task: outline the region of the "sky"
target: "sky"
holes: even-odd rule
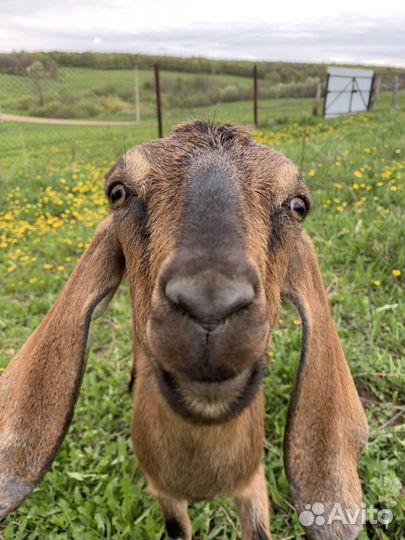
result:
[[[351,63],[405,66],[405,0],[242,0],[171,0],[63,0],[0,0],[0,51],[26,50],[30,51],[43,50],[122,52],[187,56],[201,56],[227,59]]]

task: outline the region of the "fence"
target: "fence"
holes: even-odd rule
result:
[[[251,77],[218,74],[214,75],[196,74],[181,72],[132,69],[113,70],[59,67],[52,65],[50,70],[39,62],[35,62],[21,74],[0,73],[0,172],[22,162],[25,168],[39,155],[66,154],[73,160],[91,155],[93,147],[103,145],[106,160],[112,160],[132,145],[169,133],[173,125],[194,118],[236,122],[265,128],[292,120],[299,121],[317,112],[322,90],[319,78],[307,77],[304,81],[275,84],[254,67]],[[156,100],[155,89],[160,86],[160,122],[156,118]]]

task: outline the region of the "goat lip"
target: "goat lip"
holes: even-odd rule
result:
[[[259,362],[234,376],[220,382],[203,382],[194,380],[184,375],[167,371],[160,366],[156,366],[157,380],[163,396],[174,411],[187,420],[196,423],[210,424],[223,422],[239,414],[251,403],[259,388],[264,373],[263,364]]]
[[[175,378],[180,386],[186,386],[195,389],[195,391],[203,393],[215,391],[216,389],[221,392],[228,389],[243,385],[247,380],[251,372],[251,368],[246,368],[241,372],[230,376],[214,379],[216,378],[195,378],[180,374]]]

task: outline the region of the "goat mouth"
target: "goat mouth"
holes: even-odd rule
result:
[[[219,380],[195,380],[183,375],[175,374],[157,366],[156,373],[160,391],[165,399],[174,411],[185,419],[194,423],[209,424],[222,423],[240,414],[253,400],[260,386],[264,373],[264,366],[262,362],[257,362],[254,366],[247,368],[238,374]]]

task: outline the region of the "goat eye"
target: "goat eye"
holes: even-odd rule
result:
[[[120,183],[114,185],[110,191],[109,193],[109,197],[111,202],[114,207],[119,207],[126,199],[126,191],[124,185]]]
[[[291,213],[295,220],[299,221],[303,221],[308,210],[307,206],[305,202],[302,198],[297,197],[292,199],[290,203],[290,207]]]

